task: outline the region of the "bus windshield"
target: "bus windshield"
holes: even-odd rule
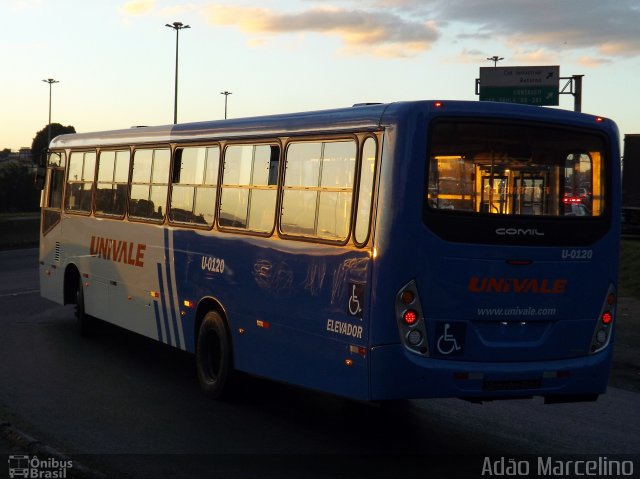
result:
[[[599,136],[589,132],[523,123],[510,123],[468,120],[442,120],[434,123],[431,130],[427,190],[427,206],[433,210],[473,213],[481,215],[526,215],[560,217],[590,217],[602,215],[605,207],[605,141]]]

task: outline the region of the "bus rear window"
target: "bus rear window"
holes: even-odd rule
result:
[[[484,215],[522,215],[564,217],[589,217],[602,215],[605,207],[604,151],[605,143],[601,137],[591,132],[537,125],[463,120],[446,120],[434,124],[430,133],[429,159],[426,197],[428,209],[455,212],[474,213]]]

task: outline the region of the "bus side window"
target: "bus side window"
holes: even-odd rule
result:
[[[354,237],[356,244],[365,244],[369,235],[370,221],[372,209],[372,198],[374,187],[375,170],[377,153],[376,142],[374,138],[369,137],[365,141],[362,150],[359,187],[355,230]]]
[[[305,142],[303,143],[293,143],[288,146],[286,156],[286,169],[282,202],[281,223],[282,232],[286,234],[311,236],[315,234],[315,227],[318,187],[323,144],[319,142]]]
[[[261,233],[268,233],[272,231],[274,223],[277,192],[277,175],[279,156],[279,147],[274,145],[231,145],[226,149],[224,159],[219,224],[223,227],[244,229]]]
[[[96,188],[95,210],[96,214],[112,216],[123,217],[125,212],[130,158],[130,154],[129,150],[122,150],[118,151],[101,151],[98,161],[97,183]]]
[[[56,168],[50,170],[49,185],[47,207],[60,210],[62,206],[62,198],[64,178],[64,170]]]
[[[209,227],[213,225],[216,197],[217,176],[219,160],[219,147],[199,147],[177,148],[174,155],[174,166],[172,184],[171,205],[169,217],[172,222],[198,225],[205,225]]]
[[[351,207],[357,149],[355,140],[340,140],[326,142],[292,143],[288,148],[281,217],[281,229],[284,234],[311,236],[329,240],[344,241],[348,238],[351,218]]]
[[[156,222],[162,222],[164,216],[168,186],[170,161],[170,150],[166,147],[156,149],[142,149],[134,151],[129,208],[129,217],[142,220],[150,220]]]
[[[45,184],[46,192],[44,197],[42,226],[44,235],[56,224],[60,221],[63,195],[63,189],[65,174],[65,156],[64,152],[51,152],[48,161],[48,169]]]
[[[90,213],[92,205],[93,184],[94,180],[96,159],[96,152],[72,152],[69,159],[65,205],[67,211],[86,213]]]

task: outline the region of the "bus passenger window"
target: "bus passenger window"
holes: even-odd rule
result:
[[[317,222],[317,229],[316,233],[319,237],[337,240],[346,239],[348,235],[351,215],[352,196],[356,159],[356,142],[332,142],[325,143],[323,155]]]
[[[244,229],[257,232],[268,233],[273,229],[277,191],[277,175],[279,156],[279,147],[272,145],[231,145],[225,150],[222,184],[219,223],[221,227]]]
[[[367,138],[364,143],[362,154],[359,186],[355,232],[355,239],[356,243],[362,244],[366,242],[369,234],[369,230],[374,186],[376,159],[377,154],[376,141],[372,138]]]
[[[98,161],[98,167],[95,206],[95,211],[97,215],[113,216],[123,217],[125,212],[129,170],[130,158],[130,154],[129,150],[122,150],[118,151],[101,151]]]
[[[172,222],[208,226],[212,226],[214,217],[216,195],[217,175],[219,160],[219,147],[197,147],[179,148],[175,149],[171,202],[169,217]]]
[[[60,209],[62,205],[62,197],[64,178],[64,169],[51,169],[49,185],[47,207],[52,208]]]
[[[95,152],[73,152],[70,156],[68,168],[67,186],[65,202],[66,210],[76,212],[89,213],[91,208],[96,155]]]
[[[136,219],[149,220],[160,222],[164,219],[164,214],[168,187],[170,160],[170,150],[166,148],[160,149],[141,149],[135,151],[133,159],[132,175],[129,206],[129,217]]]
[[[348,237],[351,214],[352,193],[355,173],[356,145],[355,141],[342,141],[293,143],[288,147],[281,218],[281,228],[283,233],[288,234],[309,236],[342,241]]]

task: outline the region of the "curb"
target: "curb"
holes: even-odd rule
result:
[[[70,477],[81,479],[109,479],[109,476],[94,470],[84,465],[78,461],[62,453],[14,427],[8,422],[4,422],[0,420],[0,434],[14,445],[23,449],[31,455],[41,457],[39,458],[54,459],[59,462],[68,461],[72,461],[73,467],[68,471]]]

